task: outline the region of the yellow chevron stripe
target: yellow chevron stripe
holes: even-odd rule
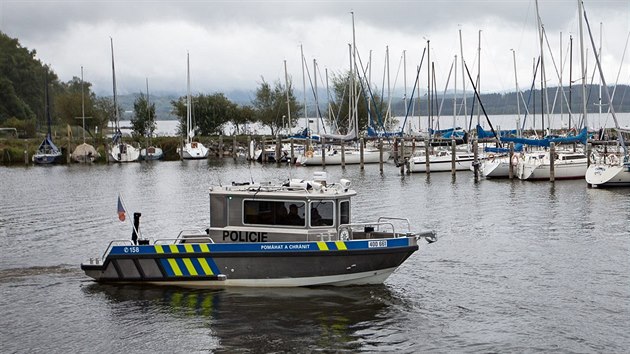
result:
[[[318,241],[317,244],[320,251],[325,251],[329,250],[329,249],[326,243],[322,241]]]
[[[168,262],[172,269],[174,274],[177,276],[181,276],[183,275],[175,259],[170,258],[169,257]]]
[[[201,266],[205,273],[205,275],[214,275],[212,271],[205,258],[200,258],[196,259],[198,260]]]
[[[198,245],[200,246],[202,252],[210,252],[209,248],[207,244],[202,244]]]
[[[172,244],[170,245],[169,246],[170,252],[173,253],[179,253],[179,249],[178,249],[177,245]]]
[[[155,252],[159,254],[163,254],[164,252],[163,247],[162,249],[162,245],[154,245]]]
[[[198,275],[196,270],[193,264],[192,263],[190,258],[183,258],[182,260],[184,263],[190,275],[195,276],[197,276]]]
[[[194,253],[194,250],[192,244],[185,244],[184,246],[186,253]]]
[[[335,241],[335,244],[338,250],[347,250],[347,248],[344,241]]]

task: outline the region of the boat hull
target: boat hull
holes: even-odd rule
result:
[[[151,160],[159,160],[163,158],[163,151],[161,148],[157,147],[150,147],[148,148],[142,149],[140,153],[141,159],[146,161]]]
[[[585,176],[586,182],[592,186],[599,187],[625,187],[630,186],[630,162],[624,165],[616,164],[618,165],[604,164],[592,164],[587,170]]]
[[[125,143],[120,144],[116,144],[111,147],[109,155],[110,160],[114,162],[124,163],[125,162],[134,162],[139,160],[140,154],[140,150],[132,145]]]
[[[482,162],[481,167],[481,175],[486,178],[509,178],[509,174],[510,162],[506,157],[505,159],[496,159],[492,161],[485,160],[487,161]]]
[[[587,161],[578,161],[574,162],[572,161],[567,163],[556,162],[554,166],[554,179],[558,180],[569,179],[584,179],[587,168]],[[551,167],[549,163],[545,162],[544,163],[536,164],[530,163],[520,164],[519,163],[517,177],[522,180],[549,180],[551,175],[550,171]]]
[[[192,288],[223,287],[287,287],[331,285],[336,286],[380,284],[418,248],[416,239],[412,236],[390,239],[316,242],[205,244],[153,245],[139,246],[114,246],[102,264],[81,264],[82,268],[87,275],[100,282],[147,283],[159,285],[173,285]]]
[[[36,154],[32,156],[32,161],[36,164],[53,164],[57,162],[61,159],[62,154],[59,152],[60,153],[40,154]]]
[[[443,172],[452,171],[452,160],[451,156],[438,156],[440,157],[430,156],[430,163],[429,172]],[[410,158],[409,162],[409,172],[426,173],[426,164],[424,156],[418,156]],[[468,156],[457,156],[455,163],[455,171],[463,171],[470,170],[474,159],[472,155]]]
[[[209,152],[208,148],[207,148],[201,143],[195,142],[190,143],[186,143],[181,152],[181,157],[184,159],[204,159],[208,158]]]
[[[303,166],[312,166],[333,165],[342,165],[341,151],[336,152],[338,153],[327,153],[323,161],[321,153],[310,156],[302,155],[299,157],[297,163]],[[379,163],[381,160],[381,153],[377,150],[365,150],[363,156],[363,164],[370,164]],[[345,151],[345,154],[343,163],[347,165],[352,164],[361,164],[361,158],[360,151],[352,151]],[[383,151],[382,161],[385,162],[389,159],[389,152]]]

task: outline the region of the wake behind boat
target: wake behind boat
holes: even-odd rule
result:
[[[408,219],[384,216],[373,222],[352,223],[350,203],[356,192],[350,189],[350,181],[342,179],[337,183],[328,184],[325,173],[319,172],[312,181],[292,180],[280,185],[264,184],[235,184],[210,188],[210,227],[204,231],[182,231],[175,239],[137,240],[140,213],[134,214],[134,232],[131,240],[112,241],[101,259],[97,258],[81,265],[86,274],[99,282],[130,283],[145,283],[197,288],[238,286],[247,287],[283,287],[333,285],[338,286],[372,284],[380,284],[418,249],[418,240],[424,239],[430,243],[437,240],[434,231],[412,233]]]

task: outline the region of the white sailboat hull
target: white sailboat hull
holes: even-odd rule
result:
[[[621,187],[630,186],[630,163],[624,164],[594,164],[589,167],[586,172],[585,177],[587,183],[595,187]]]
[[[452,154],[445,154],[443,155],[429,155],[429,161],[430,165],[429,170],[431,172],[441,172],[452,171]],[[459,171],[466,170],[470,170],[472,166],[472,162],[474,161],[474,155],[471,153],[457,153],[455,161],[455,170]],[[426,164],[426,156],[414,156],[409,159],[409,172],[416,173],[427,173]]]
[[[117,144],[111,147],[109,155],[111,161],[123,163],[124,162],[134,162],[139,160],[140,154],[140,150],[132,145],[125,143],[120,143],[122,144]]]
[[[342,155],[340,150],[335,150],[331,151],[325,151],[325,161],[321,152],[313,152],[312,156],[302,155],[298,157],[297,163],[304,166],[338,165],[342,165]],[[361,164],[361,155],[359,150],[346,150],[344,153],[344,164]],[[364,150],[363,155],[363,163],[367,164],[380,163],[380,150]],[[389,158],[389,152],[383,150],[383,162],[387,161]]]
[[[517,168],[517,177],[522,180],[541,180],[550,179],[550,175],[551,165],[548,152],[529,154],[519,161]],[[554,179],[580,179],[584,178],[587,168],[588,162],[586,156],[582,155],[578,158],[570,159],[563,159],[563,153],[558,153],[559,159],[554,160]],[[564,156],[573,155],[573,153],[569,153]]]
[[[192,142],[190,143],[186,143],[181,152],[182,159],[203,159],[207,158],[209,154],[209,150],[202,143],[196,142]]]
[[[510,162],[508,157],[502,157],[491,160],[486,160],[482,162],[480,170],[483,177],[488,178],[505,178],[509,177]]]

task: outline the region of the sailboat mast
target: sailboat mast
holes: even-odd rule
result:
[[[291,125],[291,109],[290,104],[289,85],[287,70],[287,66],[286,61],[285,59],[284,61],[285,80],[286,92],[287,114],[288,120],[287,125]]]
[[[190,144],[191,140],[191,130],[192,132],[191,126],[192,122],[190,121],[192,120],[191,115],[191,107],[192,103],[190,89],[190,70],[189,57],[189,53],[187,53],[187,140]]]
[[[432,121],[432,112],[431,83],[431,67],[430,62],[431,64],[430,57],[430,40],[427,40],[427,97],[427,101],[428,123],[428,127],[427,125],[429,140],[431,139],[431,129],[433,128]]]
[[[460,27],[459,31],[460,53],[461,60],[462,80],[462,90],[463,104],[463,108],[464,116],[467,117],[467,106],[466,89],[465,68],[465,64],[463,52],[463,47],[461,29]]]
[[[543,137],[545,134],[545,109],[544,111],[545,103],[545,79],[544,54],[543,42],[544,42],[543,28],[542,21],[539,14],[538,0],[535,1],[536,10],[537,24],[539,36],[540,62],[541,74],[540,78],[541,90],[541,117],[542,131]]]
[[[115,115],[115,126],[117,132],[119,129],[119,113],[117,101],[117,94],[115,70],[114,50],[113,43],[113,39],[114,38],[110,37],[111,52],[112,62],[112,66],[113,88],[113,99]]]
[[[318,95],[317,76],[317,64],[316,59],[313,59],[314,82],[314,89],[315,93],[314,95],[316,114],[316,130],[319,135],[320,133],[320,119],[321,119],[320,115]]]
[[[145,128],[151,126],[152,126],[151,113],[149,95],[149,91],[148,78],[146,78],[146,94],[147,92],[146,99],[147,120],[145,123]],[[151,137],[151,133],[150,131],[146,131],[146,132],[148,136],[149,144],[150,144]]]
[[[354,72],[352,71],[353,75],[352,76],[352,81],[353,87],[352,91],[353,95],[353,114],[354,122],[355,134],[358,134],[359,130],[358,121],[358,114],[357,110],[358,106],[358,92],[355,81]],[[353,38],[352,45],[352,55],[353,53],[352,67],[354,71],[356,65],[356,36],[355,31],[354,12],[351,12],[352,16],[352,34]]]
[[[301,60],[302,66],[303,90],[303,101],[304,117],[308,130],[308,135],[310,136],[311,134],[310,129],[310,125],[308,117],[307,108],[306,88],[305,71],[305,61],[303,51],[303,47],[301,43],[300,45]]]
[[[81,66],[81,88],[82,116],[83,136],[83,141],[84,145],[86,143],[85,136],[85,112],[84,93],[84,81],[83,70],[83,66]]]
[[[570,130],[572,127],[572,110],[573,112],[572,105],[572,80],[573,62],[572,64],[573,56],[573,38],[571,34],[570,37],[570,44],[569,57],[570,55],[569,62],[569,103],[568,101],[569,111],[568,126]]]
[[[51,123],[50,100],[49,88],[48,77],[48,73],[46,68],[45,77],[45,91],[46,105],[45,110],[46,108],[47,124],[47,135],[49,139],[52,137],[51,130]]]
[[[583,14],[582,5],[583,5],[581,0],[577,0],[578,2],[579,31],[580,33],[580,50],[581,73],[582,89],[582,109],[584,125],[586,127],[588,127],[587,120],[587,107],[586,84],[586,68],[585,55],[584,53],[585,49],[583,39]]]
[[[479,29],[478,36],[478,70],[476,84],[476,90],[479,95],[481,95],[480,77],[481,67],[481,35],[482,31],[480,30]],[[477,125],[480,125],[480,111],[481,101],[480,103],[477,107]]]
[[[404,93],[403,100],[405,108],[405,117],[407,117],[409,108],[408,106],[407,87],[407,83],[406,62],[406,50],[403,50],[403,73],[404,89]]]
[[[517,119],[516,124],[517,130],[517,134],[520,138],[521,134],[520,129],[520,92],[518,82],[517,74],[517,70],[515,54],[515,50],[512,49],[513,57],[514,74],[515,78],[516,95],[517,105]]]
[[[454,70],[454,82],[453,103],[453,128],[457,127],[456,126],[456,120],[457,112],[456,114],[457,100],[457,55],[455,55],[454,58],[454,62],[453,66]],[[455,136],[453,133],[453,138],[454,140]]]
[[[391,110],[391,102],[392,98],[391,94],[390,77],[390,66],[389,53],[389,49],[387,45],[386,47],[386,60],[387,80],[388,101],[387,113],[385,122],[387,122],[389,118],[390,120],[392,115]]]

